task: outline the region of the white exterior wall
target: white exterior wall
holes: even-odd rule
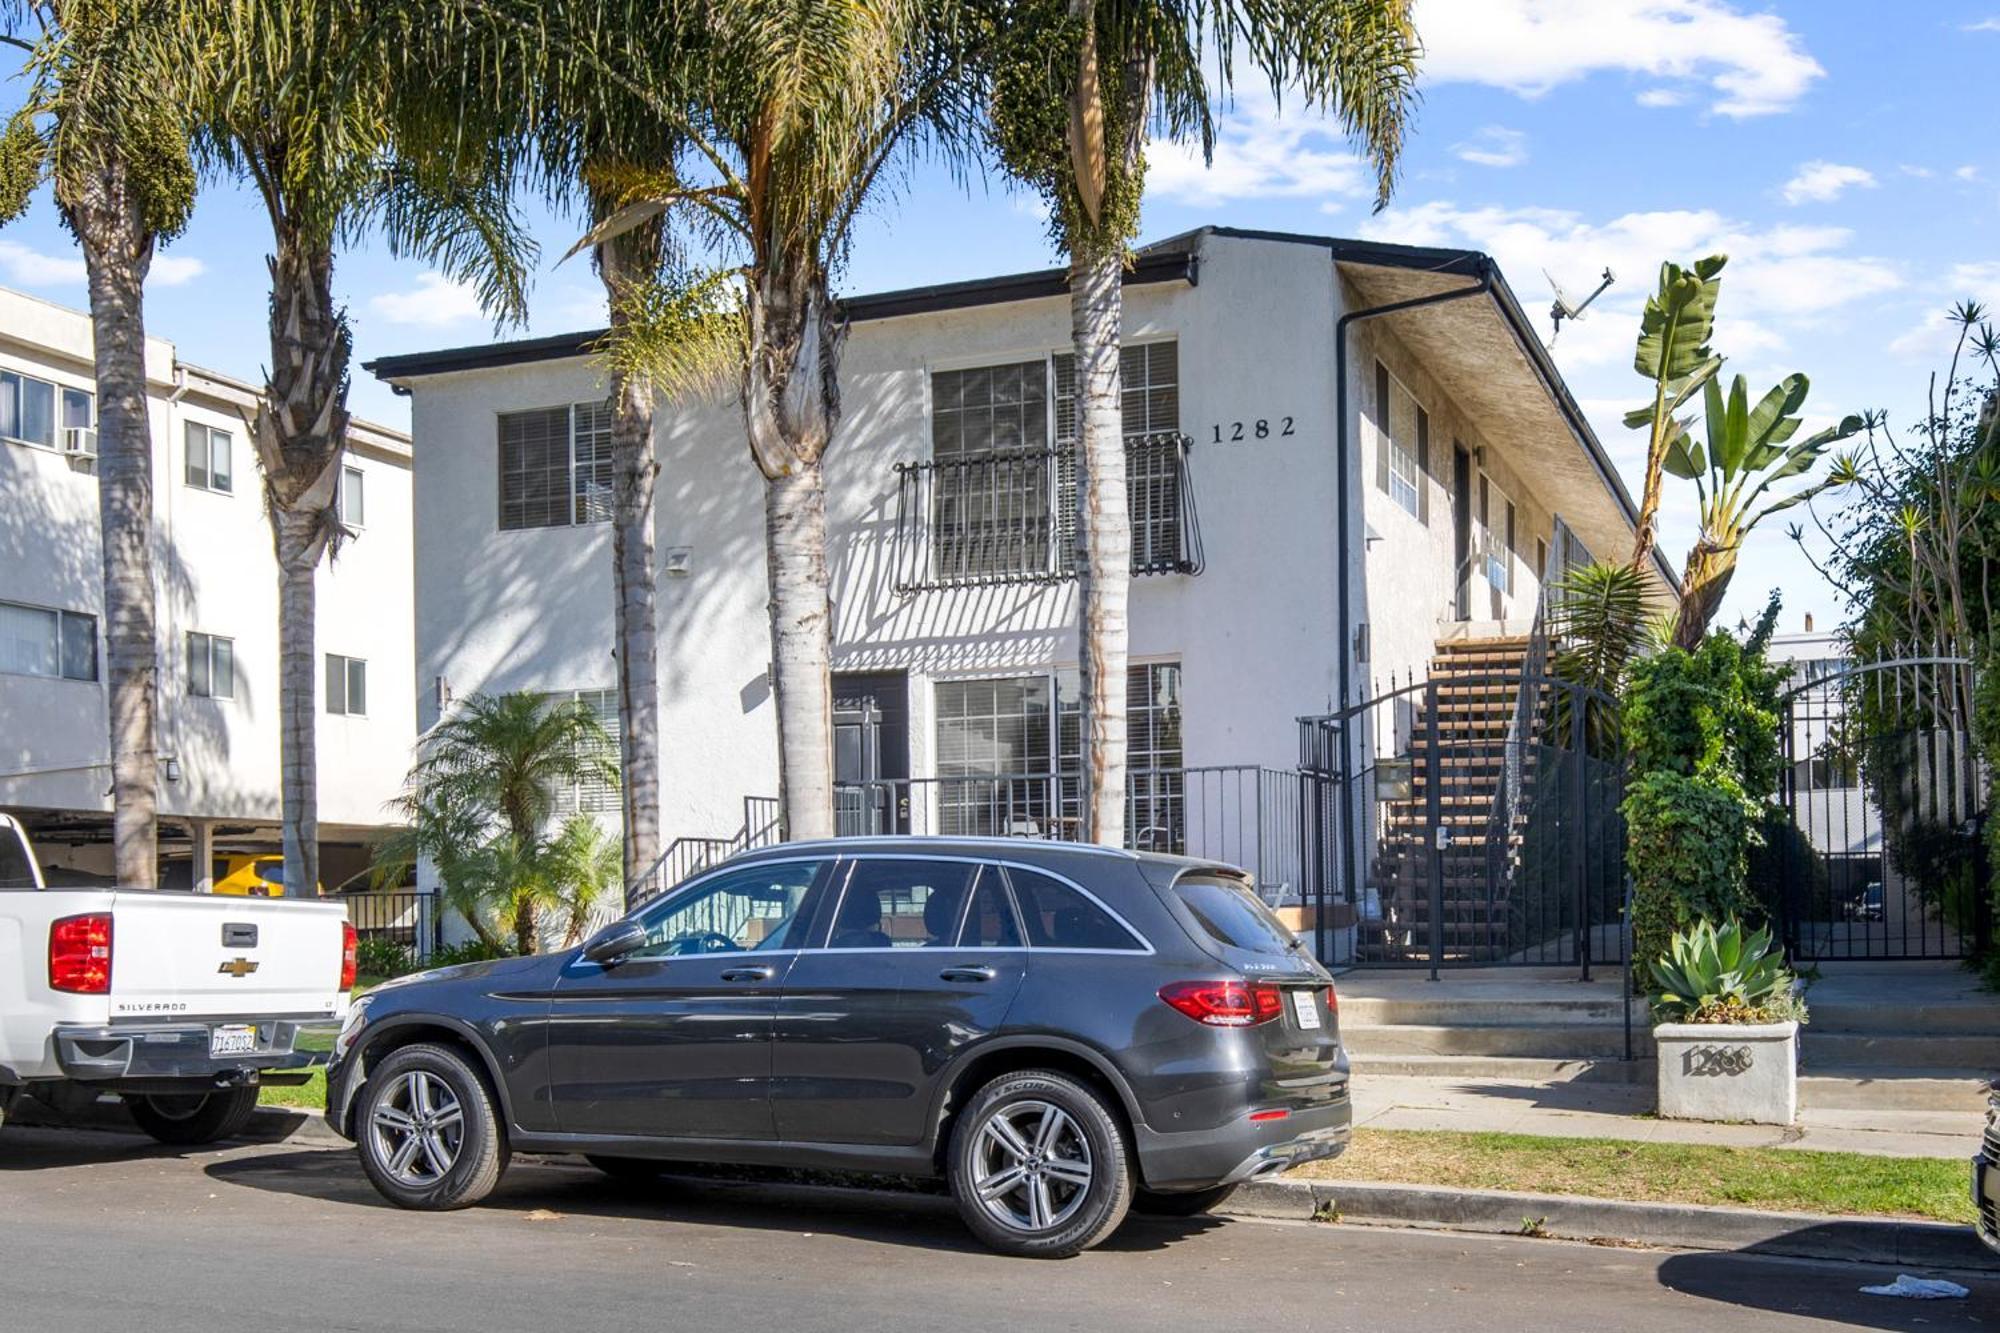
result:
[[[1190,460],[1206,571],[1133,580],[1132,658],[1181,662],[1184,760],[1188,766],[1296,763],[1296,718],[1332,707],[1338,674],[1334,326],[1342,300],[1327,250],[1309,245],[1205,236],[1197,281],[1128,285],[1124,335],[1128,344],[1169,337],[1179,340],[1180,427],[1194,442]],[[1076,664],[1074,584],[895,593],[896,464],[930,458],[930,372],[1040,358],[1070,345],[1068,301],[1052,297],[855,323],[843,355],[844,419],[826,462],[837,670],[909,670],[911,773],[933,773],[932,681],[953,676],[1039,673]],[[586,357],[496,367],[413,375],[417,534],[417,658],[423,726],[436,718],[429,685],[441,677],[451,694],[609,687],[614,681],[609,525],[498,530],[497,415],[602,398],[602,376]],[[658,549],[689,548],[689,574],[659,580],[664,836],[727,835],[742,825],[741,798],[776,791],[761,488],[734,398],[659,412]],[[1360,422],[1352,436],[1353,546],[1361,548],[1362,507],[1385,535],[1354,568],[1354,618],[1374,625],[1376,670],[1427,661],[1449,607],[1452,558],[1449,496],[1438,482],[1428,534],[1378,519],[1373,440]],[[1523,548],[1513,606],[1534,607],[1533,539],[1548,523],[1525,486],[1509,476]],[[1433,470],[1448,470],[1453,430],[1472,444],[1476,434],[1441,394],[1431,393]],[[1268,438],[1230,442],[1231,422],[1272,422]],[[1373,342],[1362,340],[1353,367],[1372,384]],[[1355,698],[1364,697],[1370,664],[1355,670]]]
[[[245,420],[255,401],[249,386],[177,362],[171,342],[148,338],[148,403],[154,441],[155,593],[160,660],[157,713],[159,755],[178,760],[180,779],[160,784],[161,814],[257,823],[275,821],[279,815],[277,573],[259,475]],[[0,599],[97,616],[98,680],[78,681],[0,673],[0,808],[108,813],[108,743],[97,478],[72,469],[59,453],[18,441],[0,441]],[[384,804],[398,792],[415,736],[410,468],[405,438],[358,422],[347,461],[365,474],[367,529],[319,574],[318,647],[368,660],[368,717],[320,715],[319,813],[324,837],[386,826]],[[0,290],[0,367],[78,388],[93,389],[88,316]],[[214,493],[185,483],[183,436],[190,420],[230,432],[233,493]],[[196,698],[188,690],[186,635],[192,630],[234,639],[235,698]]]

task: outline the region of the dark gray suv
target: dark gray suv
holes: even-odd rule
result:
[[[357,1001],[329,1069],[327,1120],[352,1140],[376,1188],[399,1206],[440,1210],[477,1202],[495,1186],[511,1151],[575,1151],[613,1175],[653,1175],[677,1160],[944,1176],[970,1229],[993,1248],[1020,1255],[1070,1256],[1111,1234],[1129,1208],[1188,1215],[1214,1206],[1241,1180],[1342,1151],[1349,1133],[1348,1076],[1331,979],[1231,867],[1159,855],[1017,840],[894,838],[786,844],[737,857],[634,912],[575,950],[443,969],[390,983]]]

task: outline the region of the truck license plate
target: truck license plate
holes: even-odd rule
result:
[[[1314,992],[1307,990],[1295,990],[1291,992],[1298,1025],[1302,1029],[1317,1029],[1322,1026],[1320,1016],[1317,1009]]]
[[[210,1044],[211,1056],[229,1056],[255,1053],[257,1044],[257,1030],[254,1025],[242,1024],[216,1026],[211,1029]]]

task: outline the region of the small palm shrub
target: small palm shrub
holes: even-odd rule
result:
[[[1806,1020],[1806,1008],[1793,992],[1793,977],[1767,929],[1748,930],[1735,918],[1718,927],[1704,918],[1671,936],[1667,953],[1650,965],[1655,986],[1650,1005],[1656,1022],[1750,1024]]]

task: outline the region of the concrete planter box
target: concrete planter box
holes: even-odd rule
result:
[[[1798,1022],[1751,1025],[1699,1024],[1657,1024],[1652,1031],[1658,1048],[1658,1113],[1662,1118],[1789,1125],[1796,1121]]]

